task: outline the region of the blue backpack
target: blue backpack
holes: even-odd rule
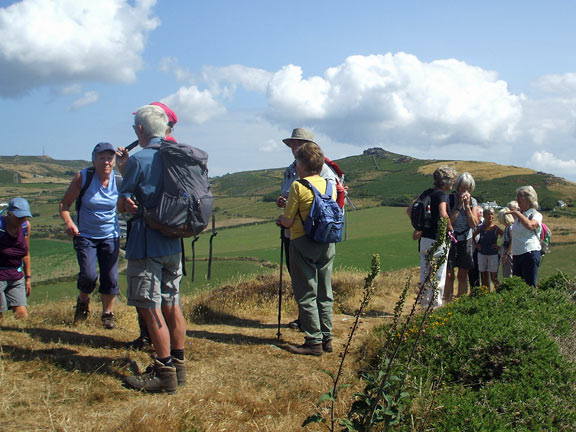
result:
[[[316,242],[323,243],[334,243],[342,241],[343,213],[337,202],[332,199],[332,184],[327,181],[326,193],[322,194],[308,181],[304,179],[299,179],[298,181],[313,192],[314,197],[307,220],[303,220],[299,212],[298,212],[306,234],[308,238]]]

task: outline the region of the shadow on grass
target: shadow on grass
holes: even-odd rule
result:
[[[219,333],[204,331],[189,330],[185,333],[189,337],[203,339],[207,339],[215,342],[228,344],[241,345],[263,345],[278,344],[279,342],[276,337],[259,337],[246,335],[238,333]]]
[[[3,345],[2,348],[3,353],[9,355],[13,361],[30,361],[39,360],[51,363],[67,371],[79,371],[85,373],[92,374],[96,373],[115,377],[122,380],[126,375],[119,370],[127,367],[132,373],[138,373],[139,369],[136,363],[128,358],[116,358],[78,355],[78,352],[67,348],[29,349],[8,345]]]
[[[257,320],[242,318],[226,313],[214,310],[206,306],[202,305],[196,307],[189,317],[190,321],[197,325],[208,324],[215,324],[228,325],[236,327],[250,328],[269,329],[277,328],[277,324],[263,323],[261,321]]]
[[[63,330],[54,330],[42,328],[28,328],[6,327],[0,327],[0,329],[7,331],[13,331],[27,333],[32,337],[46,343],[50,343],[54,342],[65,343],[69,345],[79,345],[97,348],[126,348],[126,343],[118,341],[110,337],[105,336],[85,334]]]

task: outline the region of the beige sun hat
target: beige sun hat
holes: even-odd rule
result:
[[[303,141],[315,143],[313,133],[303,128],[295,128],[292,133],[291,137],[289,138],[283,139],[283,142],[288,146],[290,145],[290,141]]]

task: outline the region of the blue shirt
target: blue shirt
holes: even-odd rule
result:
[[[111,175],[107,187],[103,186],[97,174],[95,172],[89,186],[82,197],[80,210],[77,215],[76,221],[80,236],[88,238],[97,239],[115,238],[119,236],[119,226],[116,208],[118,193],[115,175]],[[81,171],[82,188],[86,181],[86,176],[87,168]]]
[[[162,168],[160,159],[156,158],[157,148],[150,148],[151,146],[160,144],[161,138],[155,137],[148,142],[147,147],[130,157],[126,165],[125,173],[122,185],[120,189],[120,197],[136,199],[140,208],[132,224],[126,248],[126,259],[141,259],[152,257],[167,256],[181,252],[181,240],[177,238],[170,238],[163,235],[158,231],[150,228],[144,222],[142,216],[143,208],[151,209],[156,203],[156,187],[160,184],[162,176]]]

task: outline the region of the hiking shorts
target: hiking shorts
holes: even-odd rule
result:
[[[471,238],[467,240],[460,240],[455,244],[450,247],[450,249],[447,261],[448,268],[459,268],[468,270],[474,267],[474,262],[473,258],[474,248],[473,239]]]
[[[10,307],[27,306],[26,290],[25,285],[25,279],[23,276],[21,279],[9,281],[0,281],[0,312],[2,313],[7,311]]]
[[[159,309],[163,306],[175,306],[180,304],[180,295],[179,288],[182,275],[181,253],[158,257],[150,257],[142,259],[132,260],[128,260],[127,270],[127,293],[128,305],[148,309]]]
[[[499,258],[498,254],[490,255],[485,255],[481,253],[478,253],[478,272],[484,272],[497,273],[499,265]]]

